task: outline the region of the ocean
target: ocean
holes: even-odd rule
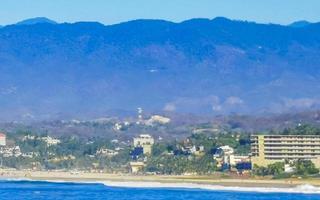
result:
[[[274,200],[320,200],[320,194],[307,194],[295,193],[273,192],[265,192],[261,191],[257,192],[231,191],[217,190],[199,189],[167,188],[145,188],[115,187],[111,187],[101,183],[73,183],[59,182],[31,181],[12,181],[2,180],[0,183],[0,199],[7,200],[55,200],[59,199],[66,200],[71,200],[75,199],[84,200],[151,200]]]

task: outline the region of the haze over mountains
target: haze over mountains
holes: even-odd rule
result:
[[[242,21],[233,21],[222,17],[211,20],[207,19],[194,19],[178,23],[159,20],[137,20],[109,26],[94,22],[65,23],[59,24],[44,18],[30,20],[0,28],[0,120],[42,119],[86,118],[97,117],[127,111],[133,111],[139,106],[150,112],[164,112],[193,113],[197,115],[214,115],[236,113],[249,114],[278,113],[319,109],[320,103],[320,23],[310,23],[302,22],[287,26],[271,24],[260,24]]]

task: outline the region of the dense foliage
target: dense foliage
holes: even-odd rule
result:
[[[146,173],[169,174],[175,175],[186,174],[211,174],[217,171],[221,171],[224,169],[212,158],[218,147],[227,145],[233,148],[236,155],[248,155],[250,151],[250,134],[239,132],[195,133],[184,139],[168,140],[157,140],[153,146],[151,155],[143,155],[136,157],[132,156],[133,147],[131,140],[111,140],[105,137],[82,138],[74,136],[67,136],[59,137],[60,142],[55,145],[48,145],[42,138],[47,136],[47,134],[34,134],[29,131],[26,132],[20,131],[10,134],[9,139],[10,146],[19,146],[22,154],[28,153],[33,156],[19,156],[1,157],[2,166],[19,169],[56,170],[95,170],[109,172],[129,172],[129,163],[133,161],[142,161],[146,164],[142,172]],[[320,172],[311,161],[305,160],[298,160],[288,163],[295,171],[288,173],[285,172],[285,162],[279,162],[271,164],[266,167],[256,166],[253,167],[252,174],[259,176],[290,177],[294,175],[299,176],[307,176],[317,174]],[[294,128],[289,128],[277,133],[269,132],[273,134],[320,134],[319,129],[308,125],[300,125]],[[98,152],[102,149],[106,149],[117,153],[110,155],[106,155]],[[25,139],[27,136],[32,136],[32,139]],[[210,126],[205,126],[201,128],[207,128]]]
[[[266,176],[270,175],[275,177],[275,178],[279,177],[283,178],[284,177],[288,177],[296,175],[301,176],[305,176],[314,175],[319,173],[319,169],[317,169],[312,161],[308,160],[304,160],[300,159],[301,160],[297,160],[290,164],[294,171],[292,172],[285,173],[285,163],[283,162],[277,162],[273,164],[271,164],[266,167],[259,166],[255,165],[252,171],[253,174],[260,176]]]
[[[299,125],[293,128],[287,128],[282,131],[282,134],[287,135],[320,135],[320,128],[307,124],[301,124],[303,125]]]

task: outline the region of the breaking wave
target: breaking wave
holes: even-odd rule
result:
[[[224,191],[228,191],[249,192],[272,193],[293,193],[316,194],[320,194],[320,187],[316,187],[308,184],[304,185],[300,185],[295,187],[278,187],[280,188],[274,187],[246,187],[232,186],[210,185],[201,184],[185,183],[171,183],[149,182],[120,182],[108,181],[104,181],[103,184],[109,187],[118,187],[141,188],[170,188],[193,189],[201,189],[205,190]]]
[[[196,189],[218,191],[226,191],[247,192],[270,193],[290,193],[313,194],[320,194],[320,188],[309,184],[299,185],[295,187],[257,187],[237,186],[233,186],[211,185],[207,184],[185,183],[171,183],[151,182],[147,182],[139,181],[141,182],[119,181],[79,181],[57,180],[33,180],[25,178],[1,178],[0,181],[29,182],[42,182],[55,183],[68,184],[72,183],[77,184],[102,184],[108,187],[133,188],[161,188],[184,189]]]

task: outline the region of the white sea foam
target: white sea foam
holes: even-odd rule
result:
[[[186,183],[169,183],[153,182],[149,182],[137,181],[139,182],[129,181],[125,182],[125,181],[81,181],[57,180],[40,180],[42,181],[56,183],[71,183],[94,184],[102,184],[109,187],[135,188],[161,188],[184,189],[196,189],[218,191],[224,191],[247,192],[272,193],[292,193],[315,194],[320,194],[320,187],[316,187],[312,185],[307,184],[294,187],[249,187],[233,186],[211,185],[206,184]],[[39,181],[39,180],[24,178],[5,178],[0,180],[11,181]]]
[[[32,179],[28,178],[14,178],[0,177],[0,181],[34,181]]]
[[[224,191],[229,191],[248,192],[271,193],[293,193],[316,194],[320,194],[320,187],[316,187],[311,185],[301,185],[294,187],[289,187],[291,188],[285,187],[278,187],[280,188],[274,187],[244,187],[232,186],[210,185],[201,184],[185,183],[170,183],[148,182],[120,182],[108,181],[104,181],[103,184],[110,187],[117,187],[140,188],[167,188],[190,189],[201,189],[205,190]]]

